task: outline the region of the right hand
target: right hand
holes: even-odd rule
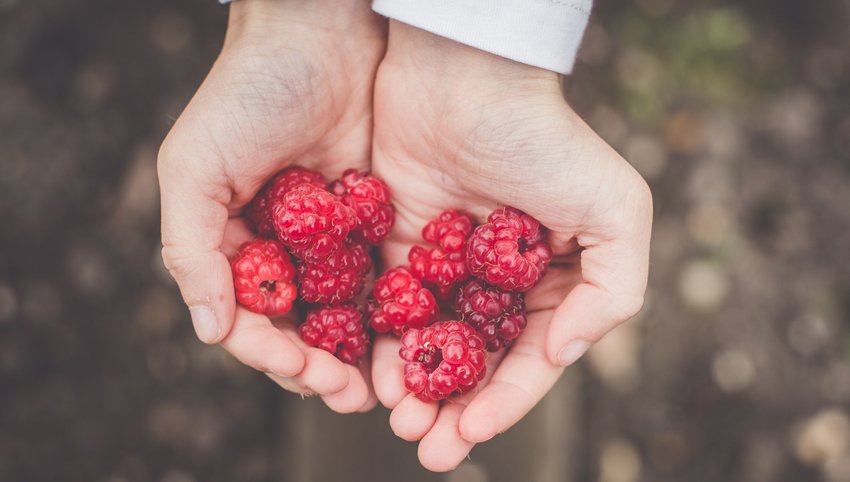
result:
[[[367,0],[242,0],[233,3],[224,47],[212,69],[160,148],[158,167],[161,192],[163,259],[189,308],[198,338],[207,343],[219,343],[240,361],[266,373],[285,389],[303,394],[319,394],[331,408],[342,413],[370,409],[375,403],[369,380],[369,364],[365,359],[358,368],[344,364],[326,352],[303,344],[291,319],[277,321],[236,306],[229,259],[241,243],[254,237],[239,217],[241,210],[268,179],[283,168],[296,164],[320,171],[332,180],[348,167],[365,169],[369,167],[372,123],[372,90],[376,69],[385,49],[386,26],[370,9]]]

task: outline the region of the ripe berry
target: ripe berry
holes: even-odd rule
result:
[[[325,261],[315,264],[304,261],[298,263],[298,268],[301,298],[305,301],[311,303],[333,304],[352,300],[363,288],[367,274],[371,268],[371,260],[366,246],[358,243],[348,242],[335,253],[329,256]]]
[[[457,294],[456,303],[458,317],[475,329],[485,342],[489,351],[496,351],[502,347],[507,346],[518,337],[527,324],[524,297],[522,293],[509,291],[493,286],[489,286],[484,282],[473,278],[463,286]]]
[[[271,316],[283,314],[290,311],[297,294],[295,282],[295,269],[285,248],[277,241],[259,238],[242,245],[231,263],[237,301],[251,311]]]
[[[262,236],[275,236],[275,231],[272,216],[272,206],[289,191],[300,184],[310,184],[323,189],[326,182],[322,174],[299,166],[294,166],[279,173],[260,190],[245,208],[244,217],[249,226]]]
[[[348,233],[357,226],[358,222],[354,212],[331,193],[310,184],[300,184],[285,194],[280,202],[273,205],[273,220],[280,241],[289,248],[296,257],[311,263],[318,263],[323,261],[342,247]]]
[[[366,353],[369,340],[368,334],[363,323],[363,314],[352,302],[339,305],[319,307],[309,312],[304,322],[299,328],[299,333],[307,345],[320,348],[333,354],[343,362],[353,364]]]
[[[433,244],[439,244],[445,248],[444,243],[451,245],[461,244],[466,242],[473,230],[473,225],[471,217],[465,213],[454,210],[447,210],[440,214],[438,218],[430,221],[422,230],[423,239]]]
[[[397,335],[402,334],[407,328],[421,328],[436,320],[439,313],[439,309],[433,294],[416,279],[406,267],[398,267],[387,271],[376,279],[372,295],[369,300],[368,305],[371,326],[378,333],[392,332]]]
[[[459,284],[469,278],[470,274],[466,264],[465,245],[461,245],[461,250],[452,252],[448,252],[441,247],[425,248],[421,246],[413,246],[408,255],[411,273],[426,286],[432,289],[436,297],[440,299],[449,299],[455,292]]]
[[[457,321],[443,321],[422,329],[410,329],[401,338],[402,345],[399,352],[402,359],[406,361],[403,378],[406,389],[424,401],[443,400],[454,394],[466,393],[473,389],[484,376],[486,372],[484,343],[480,336],[467,324]]]
[[[486,223],[477,227],[468,241],[467,252],[467,262],[472,274],[485,281],[506,290],[523,292],[529,290],[545,275],[552,253],[548,243],[544,239],[544,228],[532,217],[514,208],[507,207],[491,213]]]
[[[329,191],[340,197],[342,202],[354,210],[360,223],[358,228],[353,231],[352,235],[354,239],[373,244],[378,244],[388,236],[394,223],[394,211],[389,190],[385,183],[367,172],[354,169],[348,169],[343,173],[342,177],[329,186]]]

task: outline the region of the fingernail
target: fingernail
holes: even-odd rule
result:
[[[564,347],[558,354],[558,360],[561,366],[568,366],[576,361],[587,351],[590,346],[590,343],[584,340],[573,340]]]
[[[190,308],[191,319],[198,337],[203,343],[212,343],[216,341],[220,335],[221,329],[214,313],[208,306],[200,305]]]

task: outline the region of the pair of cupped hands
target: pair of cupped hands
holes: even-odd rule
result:
[[[641,309],[647,277],[652,205],[649,189],[637,172],[598,136],[566,105],[558,74],[501,58],[373,14],[367,0],[240,0],[232,4],[225,44],[214,66],[162,145],[158,162],[161,189],[163,259],[188,305],[197,335],[205,343],[218,343],[243,363],[264,372],[287,391],[318,395],[337,412],[369,411],[378,402],[391,409],[390,425],[399,438],[419,442],[419,460],[428,469],[440,471],[457,467],[474,445],[508,429],[537,404],[566,368],[609,331]],[[527,294],[528,327],[510,348],[489,356],[487,376],[475,391],[442,403],[426,403],[405,392],[398,338],[378,336],[370,356],[357,366],[346,365],[321,349],[308,347],[298,338],[296,319],[271,319],[236,306],[229,259],[252,234],[240,218],[241,210],[272,175],[292,164],[313,168],[332,180],[347,168],[369,169],[389,184],[397,212],[393,233],[380,249],[385,268],[405,263],[410,246],[421,242],[421,227],[447,209],[462,209],[480,220],[499,206],[513,206],[532,215],[548,228],[554,258],[546,278]]]

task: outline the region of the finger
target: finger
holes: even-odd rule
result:
[[[236,320],[232,329],[222,343],[224,348],[243,363],[258,370],[275,374],[281,377],[289,377],[299,374],[304,368],[306,361],[301,348],[286,334],[271,324],[268,318],[262,315],[251,312],[243,308],[238,308],[236,314]]]
[[[388,335],[375,337],[372,355],[372,377],[374,389],[378,400],[386,407],[393,410],[407,394],[403,381],[403,370],[404,362],[399,355],[400,340]]]
[[[348,372],[349,382],[347,386],[338,392],[322,395],[322,399],[330,409],[340,413],[351,413],[359,410],[366,402],[369,396],[369,389],[358,367],[351,365],[344,365]]]
[[[421,440],[432,427],[437,418],[438,413],[440,406],[438,402],[424,402],[411,394],[407,394],[395,407],[390,414],[390,425],[395,435],[404,440],[409,441],[416,441]]]
[[[475,444],[462,438],[458,429],[459,421],[465,406],[461,403],[451,401],[444,404],[440,409],[434,425],[422,439],[419,445],[418,454],[420,462],[426,469],[436,472],[443,472],[452,470],[458,466],[469,453]]]
[[[351,382],[351,373],[345,364],[326,351],[317,348],[307,347],[305,351],[305,363],[303,371],[293,378],[296,382],[308,388],[311,392],[321,395],[328,395],[340,392],[349,386]]]
[[[368,396],[365,402],[358,410],[358,412],[367,412],[373,409],[377,405],[378,401],[374,388],[372,380],[372,374],[371,357],[368,352],[361,361],[358,367],[365,382],[368,388]]]
[[[497,434],[507,430],[525,416],[542,398],[552,387],[564,370],[562,366],[552,364],[546,356],[544,342],[551,311],[530,314],[528,326],[501,362],[490,381],[471,401],[461,417],[459,424],[460,435],[467,441],[478,443],[488,440]]]
[[[200,164],[196,158],[190,159],[166,141],[159,153],[158,172],[161,191],[163,260],[166,267],[177,282],[184,300],[190,310],[192,321],[199,339],[206,343],[217,343],[227,335],[233,323],[235,311],[235,299],[229,262],[221,250],[222,241],[228,216],[226,205],[230,200],[230,189],[223,180],[217,179],[194,166]]]
[[[648,188],[640,187],[625,203],[630,207],[615,226],[610,227],[606,236],[579,235],[578,242],[585,247],[581,254],[581,274],[583,281],[574,288],[555,311],[547,339],[547,352],[551,362],[564,366],[571,364],[584,354],[591,344],[602,338],[607,332],[636,314],[642,307],[647,281],[649,257],[649,245],[652,217],[652,203]]]

